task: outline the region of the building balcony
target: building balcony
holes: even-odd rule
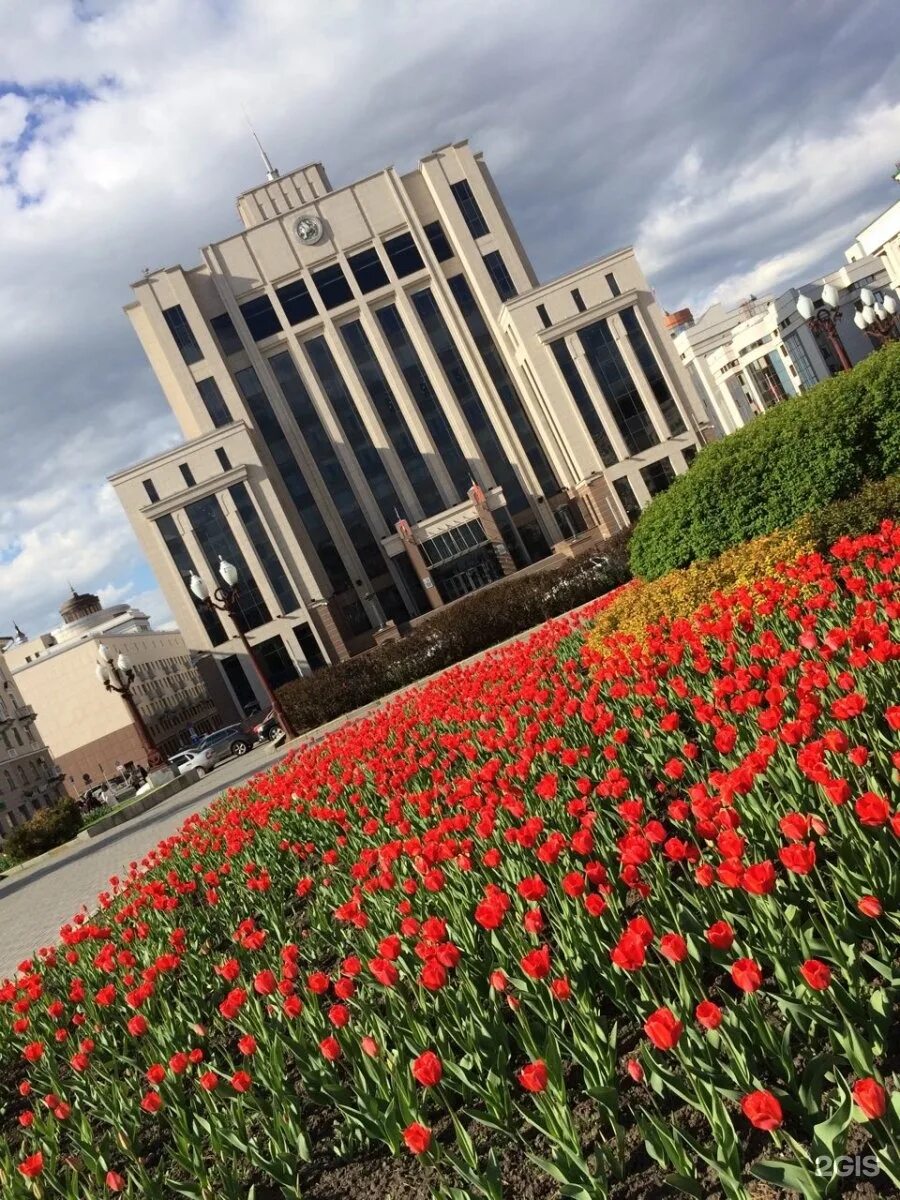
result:
[[[33,722],[36,718],[36,710],[30,705],[26,704],[17,707],[14,715],[16,719],[28,722]]]

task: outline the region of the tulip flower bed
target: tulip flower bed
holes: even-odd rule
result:
[[[78,918],[0,990],[0,1102],[6,1140],[0,1151],[2,1197],[190,1197],[223,1200],[349,1197],[628,1200],[666,1195],[766,1197],[785,1187],[808,1197],[897,1195],[900,1185],[897,1006],[900,998],[900,686],[900,526],[844,542],[707,603],[694,617],[589,645],[574,617],[549,623],[531,637],[405,696],[217,801],[101,896],[97,914]]]

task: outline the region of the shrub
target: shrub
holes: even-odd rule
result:
[[[814,513],[832,501],[854,495],[866,480],[879,480],[900,469],[900,344],[890,343],[848,372],[824,381],[804,395],[791,398],[732,435],[705,448],[685,475],[680,477],[644,511],[635,528],[630,549],[632,572],[643,579],[652,579],[697,560],[710,560],[730,547],[788,526],[806,513]]]
[[[555,570],[515,577],[465,598],[432,615],[406,637],[371,650],[280,688],[279,697],[296,729],[313,728],[449,666],[597,597],[628,580],[627,536],[621,534],[609,539],[593,557],[571,561]]]
[[[3,843],[3,852],[10,862],[19,863],[73,839],[82,826],[82,818],[75,801],[68,796],[59,800],[53,807],[41,810],[25,823],[17,827],[7,835]]]

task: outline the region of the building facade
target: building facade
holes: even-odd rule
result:
[[[24,698],[2,653],[0,653],[0,839],[42,809],[50,806],[61,796],[62,772],[55,762],[36,728],[36,710]],[[0,647],[11,639],[0,639]]]
[[[74,593],[59,609],[64,623],[56,630],[30,639],[21,633],[7,642],[2,658],[19,691],[36,713],[38,731],[53,755],[71,793],[83,790],[85,774],[94,782],[116,775],[123,764],[146,762],[143,746],[121,696],[105,690],[96,673],[99,645],[104,643],[116,658],[122,652],[134,665],[133,698],[158,748],[168,755],[189,744],[194,737],[217,728],[223,721],[202,679],[198,664],[179,632],[153,630],[145,613],[122,603],[104,609],[96,595]]]
[[[849,262],[835,271],[800,288],[791,288],[775,297],[754,298],[730,310],[716,303],[690,325],[681,325],[673,334],[675,349],[692,378],[696,390],[718,435],[728,435],[791,395],[800,394],[843,369],[832,344],[824,333],[815,329],[798,311],[797,300],[802,293],[816,302],[828,283],[837,290],[839,301],[836,311],[838,335],[851,364],[856,364],[878,348],[881,339],[858,328],[854,320],[861,306],[859,294],[864,287],[878,293],[888,286],[887,272],[880,257],[866,256]]]
[[[882,260],[888,281],[888,286],[895,292],[900,290],[900,199],[867,224],[865,228],[859,232],[852,246],[847,249],[845,256],[849,263],[865,257],[878,256]],[[896,183],[900,183],[900,163],[893,177]]]
[[[631,249],[622,250],[545,285],[539,283],[482,157],[463,142],[437,150],[406,175],[390,168],[336,190],[318,163],[281,176],[270,167],[267,182],[238,197],[241,232],[203,248],[199,267],[156,270],[132,286],[134,299],[126,311],[187,440],[174,449],[118,473],[111,479],[188,643],[215,653],[238,701],[246,702],[256,685],[228,619],[198,607],[186,583],[194,570],[213,588],[220,556],[239,568],[242,623],[274,684],[364,649],[409,620],[550,553],[552,547],[592,528],[604,534],[626,525],[692,458],[700,438],[690,403],[691,383],[673,351],[659,309]]]

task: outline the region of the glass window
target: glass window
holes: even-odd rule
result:
[[[277,689],[298,678],[298,671],[286,648],[282,639],[278,634],[255,645],[253,650],[260,660],[267,680],[273,689]]]
[[[231,318],[228,313],[224,313],[211,319],[210,325],[218,341],[223,354],[227,356],[239,352],[243,349],[243,345]]]
[[[186,505],[185,509],[211,573],[218,576],[220,558],[232,563],[237,569],[239,577],[236,594],[238,618],[245,632],[268,622],[271,616],[242,552],[229,526],[218,497],[212,495]]]
[[[489,230],[477,201],[467,180],[463,180],[451,185],[451,190],[455,198],[467,227],[473,238],[479,238],[487,234]]]
[[[280,303],[291,326],[299,324],[318,315],[317,309],[308,289],[305,280],[301,278],[275,289]]]
[[[418,355],[395,305],[389,304],[377,310],[375,314],[409,390],[456,489],[455,501],[462,500],[471,484],[472,473],[435,391]]]
[[[313,272],[312,276],[325,308],[331,310],[353,299],[352,291],[339,263],[334,263]]]
[[[493,251],[484,255],[483,260],[500,299],[504,301],[516,295],[516,288],[499,251]]]
[[[236,373],[235,379],[251,413],[252,418],[265,442],[285,485],[287,491],[297,509],[318,557],[333,589],[338,592],[350,586],[350,578],[340,554],[279,421],[276,416],[253,368],[246,368]],[[314,457],[312,435],[314,431],[299,421],[286,392],[285,397],[295,416]],[[294,364],[286,352],[271,358],[270,363],[284,391],[285,386],[279,375],[278,364],[284,358]]]
[[[259,342],[281,331],[282,326],[273,306],[267,295],[262,295],[240,305],[240,309],[251,335],[255,341]]]
[[[372,628],[372,623],[365,608],[359,600],[354,598],[342,602],[340,608],[341,613],[347,628],[352,636],[364,634]]]
[[[440,263],[455,256],[439,220],[436,220],[424,226],[424,230],[435,256]]]
[[[180,575],[187,594],[197,610],[210,642],[214,646],[224,643],[227,639],[219,614],[200,603],[189,589],[189,578],[194,569],[194,564],[186,545],[179,532],[173,516],[168,514],[156,520],[156,525],[176,568]]]
[[[686,464],[689,467],[696,457],[697,453],[697,446],[690,445],[682,448],[682,454]]]
[[[305,343],[305,347],[323,389],[341,426],[346,443],[355,455],[389,529],[393,528],[401,503],[384,463],[359,415],[355,404],[324,337],[319,336]]]
[[[537,304],[536,310],[544,328],[548,328],[551,327],[552,323],[546,308],[543,304]]]
[[[228,490],[247,535],[257,554],[282,611],[282,616],[297,608],[297,599],[281,561],[273,545],[244,482],[231,486]]]
[[[625,512],[628,519],[633,522],[640,516],[641,508],[633,489],[627,478],[623,476],[613,480],[613,486]]]
[[[503,487],[506,501],[512,511],[517,512],[529,509],[528,501],[513,467],[502,447],[430,289],[424,289],[410,297],[479,448],[483,459],[492,475]]]
[[[621,291],[614,273],[606,273],[605,278],[606,282],[610,290],[612,296],[616,297],[620,295]]]
[[[457,275],[448,282],[497,392],[544,494],[551,495],[559,491],[559,484],[520,397],[515,388],[472,292],[464,276]]]
[[[373,291],[388,284],[389,280],[377,251],[373,246],[358,253],[348,257],[348,263],[360,289],[364,294]]]
[[[670,433],[675,436],[686,432],[687,427],[663,375],[662,370],[633,308],[628,308],[619,314],[632,347],[656,399]]]
[[[655,496],[666,490],[675,478],[675,472],[668,457],[664,457],[641,469],[640,473],[651,496]]]
[[[202,360],[203,356],[198,344],[181,306],[176,305],[163,310],[163,316],[171,334],[186,364],[190,365]]]
[[[159,500],[159,494],[155,484],[149,479],[143,480],[143,486],[146,494],[151,503],[157,503]]]
[[[192,470],[188,464],[180,464],[179,469],[185,483],[189,487],[195,486],[196,482]]]
[[[209,378],[197,381],[196,385],[209,417],[215,427],[219,428],[232,422],[232,418],[214,378]]]
[[[367,574],[374,579],[386,570],[383,556],[337,454],[335,447],[323,425],[306,387],[289,352],[284,352],[270,359],[270,364],[293,417],[303,435],[310,453]],[[343,587],[350,586],[348,576]]]
[[[396,275],[400,278],[410,275],[424,268],[424,263],[411,234],[406,232],[383,242],[384,247]]]
[[[426,516],[443,510],[444,503],[424,459],[413,438],[360,322],[353,321],[341,327],[341,333],[383,427],[409,479]]]
[[[630,455],[637,453],[659,443],[660,439],[605,319],[580,328],[578,335],[588,363],[599,385]]]
[[[215,452],[218,460],[224,471],[227,471],[231,469],[231,464],[227,453],[224,448],[218,447]]]
[[[254,708],[258,708],[258,701],[245,671],[236,655],[229,655],[220,660],[221,666],[232,689],[240,707],[245,713]]]
[[[551,343],[550,347],[573,399],[604,466],[612,466],[618,459],[598,411],[586,388],[565,341],[561,339]]]
[[[318,641],[308,623],[304,622],[293,627],[293,633],[308,664],[313,671],[320,669],[328,665]]]
[[[798,371],[801,384],[804,390],[813,387],[818,381],[806,350],[800,337],[795,333],[787,336],[784,340],[790,356]]]
[[[576,308],[579,312],[583,312],[586,310],[586,306],[582,296],[578,288],[573,288],[571,294]]]

